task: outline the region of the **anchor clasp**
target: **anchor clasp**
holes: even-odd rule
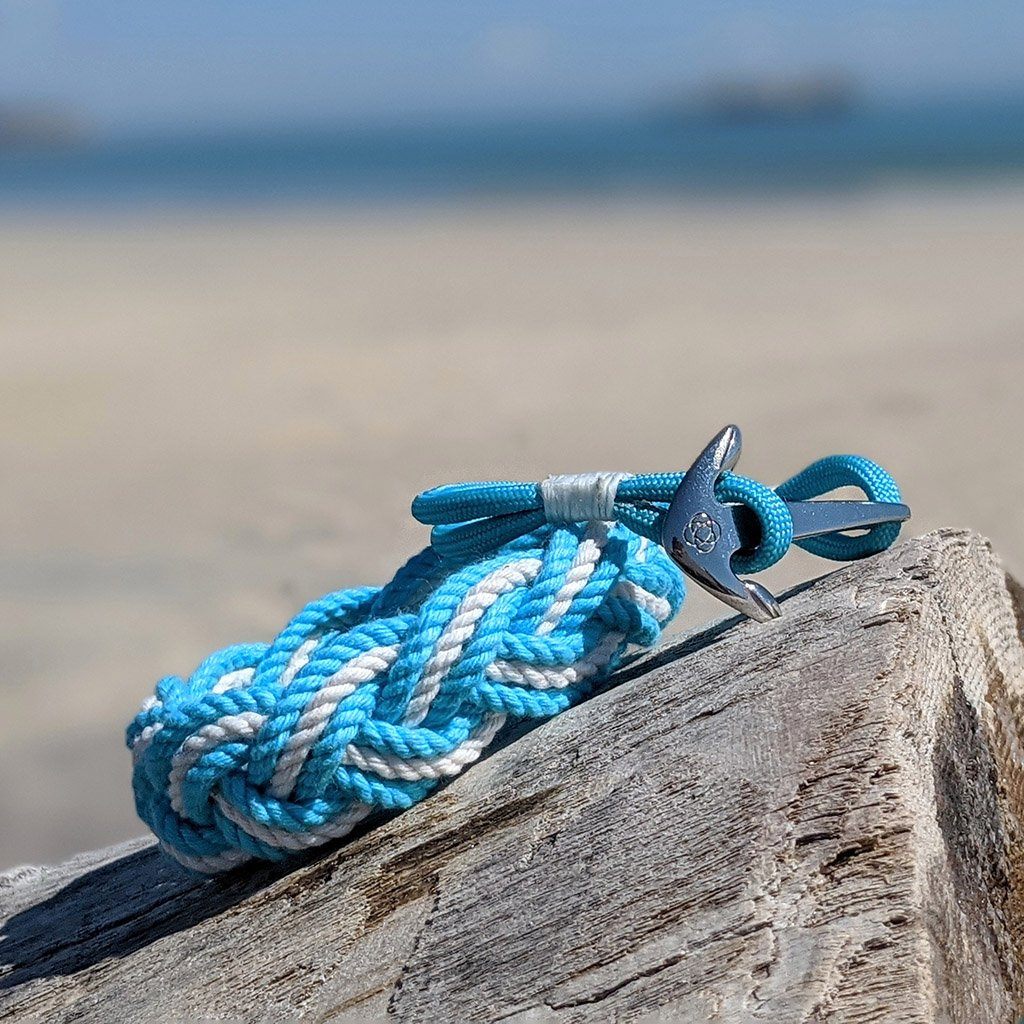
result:
[[[760,525],[755,514],[744,505],[719,502],[714,491],[722,475],[735,467],[741,454],[742,438],[738,427],[730,424],[715,436],[686,473],[667,510],[662,529],[662,545],[683,572],[724,603],[756,621],[764,622],[781,615],[778,601],[765,587],[754,581],[737,577],[730,561],[739,550],[752,550],[759,541]],[[866,501],[816,500],[785,502],[793,521],[795,539],[854,529],[860,529],[887,522],[903,522],[911,516],[906,504]]]

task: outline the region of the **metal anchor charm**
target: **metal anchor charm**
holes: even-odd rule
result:
[[[715,487],[721,476],[735,467],[741,454],[742,439],[739,428],[730,424],[713,439],[688,470],[670,504],[662,527],[662,544],[679,567],[699,585],[736,610],[762,623],[780,615],[781,609],[775,597],[759,583],[738,578],[731,568],[731,559],[739,550],[752,550],[759,541],[760,526],[754,513],[744,505],[721,503],[715,496]],[[883,522],[904,521],[910,517],[910,509],[902,504],[865,501],[819,500],[786,503],[793,520],[795,539],[872,526]]]

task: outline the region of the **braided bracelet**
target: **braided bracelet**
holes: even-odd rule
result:
[[[737,427],[726,427],[686,473],[639,475],[604,473],[551,477],[541,483],[462,483],[423,492],[413,501],[414,518],[433,527],[430,546],[405,564],[384,587],[338,590],[305,606],[271,643],[237,644],[211,654],[188,678],[162,678],[127,729],[137,810],[168,853],[190,869],[210,873],[232,868],[251,858],[278,861],[344,836],[369,815],[407,808],[476,760],[509,720],[551,717],[582,700],[615,670],[629,649],[650,649],[684,601],[683,572],[735,608],[762,621],[779,613],[777,601],[761,586],[734,574],[762,570],[782,557],[793,542],[823,558],[857,559],[889,547],[909,513],[892,478],[873,462],[853,455],[819,460],[774,490],[732,473],[742,445]],[[868,501],[807,501],[843,485],[860,487]]]

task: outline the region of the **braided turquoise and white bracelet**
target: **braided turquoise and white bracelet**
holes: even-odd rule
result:
[[[237,644],[211,654],[188,678],[164,677],[127,729],[137,810],[170,855],[201,873],[228,870],[250,859],[280,860],[344,836],[371,814],[406,809],[473,762],[509,720],[552,717],[583,699],[615,670],[628,650],[652,648],[684,599],[683,572],[744,613],[763,620],[779,612],[774,597],[733,573],[764,570],[796,543],[825,558],[850,560],[881,551],[893,542],[908,511],[892,478],[874,463],[853,455],[822,459],[773,490],[729,471],[739,457],[740,433],[732,426],[720,433],[686,474],[579,474],[530,483],[466,483],[435,488],[414,499],[413,516],[434,527],[430,546],[407,562],[384,587],[337,590],[305,606],[271,643]],[[808,501],[837,487],[859,486],[868,501]]]

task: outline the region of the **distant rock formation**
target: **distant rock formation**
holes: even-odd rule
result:
[[[697,119],[724,122],[753,123],[780,120],[827,119],[845,116],[857,107],[858,97],[854,82],[841,72],[789,77],[761,78],[723,78],[708,84],[687,99],[659,104],[659,112],[663,119],[680,121]]]
[[[60,148],[76,144],[82,140],[85,134],[82,124],[68,111],[43,104],[0,102],[0,152],[12,150]]]

